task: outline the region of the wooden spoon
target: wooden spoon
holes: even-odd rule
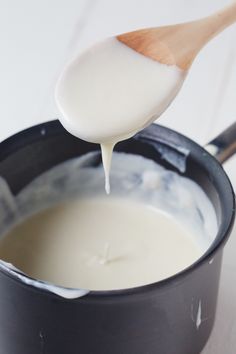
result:
[[[117,39],[129,47],[142,54],[164,64],[171,65],[175,65],[184,70],[188,70],[196,56],[203,46],[215,36],[236,21],[236,1],[233,4],[218,12],[208,17],[195,21],[168,26],[137,30],[135,31],[123,34],[117,36]]]

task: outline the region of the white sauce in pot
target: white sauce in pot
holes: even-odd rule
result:
[[[139,156],[120,153],[115,153],[111,172],[113,193],[108,198],[104,196],[103,181],[103,173],[101,165],[95,167],[99,156],[95,152],[70,161],[56,167],[39,177],[20,193],[15,202],[16,218],[17,226],[0,241],[0,257],[32,277],[66,287],[93,290],[109,290],[130,288],[159,281],[177,273],[195,262],[207,249],[214,239],[217,230],[216,217],[212,206],[206,195],[198,185],[191,181],[163,168],[152,161]],[[26,216],[38,212],[23,223]]]

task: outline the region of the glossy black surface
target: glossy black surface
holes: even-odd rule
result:
[[[0,269],[0,353],[9,354],[199,354],[208,339],[214,322],[223,247],[231,229],[234,217],[234,197],[230,183],[220,164],[203,149],[192,141],[168,129],[158,126],[151,126],[136,137],[118,144],[117,150],[146,156],[171,169],[176,168],[163,158],[163,151],[168,151],[174,156],[176,161],[184,160],[185,153],[189,151],[186,161],[186,170],[183,174],[193,179],[202,186],[211,199],[216,211],[219,225],[219,232],[214,244],[204,257],[186,270],[162,282],[134,289],[109,292],[93,292],[79,299],[67,300],[53,294],[26,285],[4,271]],[[18,192],[38,175],[59,163],[92,150],[99,149],[96,145],[83,142],[67,133],[57,120],[28,129],[16,135],[0,144],[0,175],[5,178],[14,194]],[[208,264],[213,257],[213,262]],[[180,145],[184,150],[179,149]]]

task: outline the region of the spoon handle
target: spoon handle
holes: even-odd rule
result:
[[[167,26],[143,29],[119,35],[117,39],[129,47],[140,53],[161,63],[169,65],[176,65],[181,69],[188,70],[198,53],[206,43],[226,28],[236,22],[236,0],[232,4],[210,16],[197,20],[189,22]]]
[[[225,8],[209,16],[202,19],[174,26],[175,28],[176,34],[168,38],[166,42],[175,54],[175,60],[177,65],[181,68],[185,70],[189,69],[193,61],[201,49],[213,38],[221,32],[226,28],[236,22],[236,1],[232,2],[234,3]]]
[[[236,22],[236,2],[235,0],[232,4],[221,10],[210,16],[198,21],[199,25],[199,30],[200,28],[201,30],[200,25],[202,21],[202,30],[204,31],[203,36],[203,45],[205,44],[211,39],[221,32],[226,28]],[[204,35],[205,37],[205,42],[204,39]]]

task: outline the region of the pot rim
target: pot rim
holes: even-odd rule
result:
[[[160,130],[166,131],[171,136],[176,136],[188,142],[190,146],[195,147],[203,153],[205,157],[217,164],[225,181],[228,185],[230,191],[229,195],[230,199],[228,201],[231,205],[230,209],[231,213],[229,216],[227,225],[223,227],[222,222],[219,226],[217,234],[213,243],[203,255],[196,261],[183,270],[165,279],[149,284],[131,288],[114,290],[90,290],[82,296],[86,295],[86,299],[89,298],[103,297],[140,294],[144,293],[168,286],[168,287],[181,282],[196,269],[207,262],[210,264],[218,250],[225,245],[230,235],[234,223],[235,215],[235,200],[233,187],[228,177],[221,164],[210,153],[197,143],[180,133],[166,127],[155,124],[150,125],[155,126]],[[5,158],[18,149],[33,141],[43,137],[46,130],[48,138],[65,130],[58,120],[52,120],[47,122],[32,126],[13,135],[0,143],[0,161],[4,160]],[[33,281],[67,290],[77,291],[81,289],[73,288],[67,288],[53,284],[48,282],[40,281],[25,274],[20,273],[13,269],[9,271],[0,262],[0,272],[3,272],[7,276],[21,284],[28,287],[38,292],[47,293],[46,295],[59,296],[47,289],[41,288],[23,281],[23,280],[19,278],[19,273],[24,278],[30,282]],[[83,299],[83,297],[73,299]]]

